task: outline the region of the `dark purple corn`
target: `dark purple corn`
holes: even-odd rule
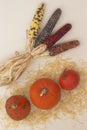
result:
[[[50,54],[49,52],[50,56],[54,56],[65,51],[76,47],[80,44],[78,40],[73,40],[75,41],[71,41],[64,43],[63,43],[56,45],[49,49],[49,50]]]
[[[56,9],[56,10],[52,15],[48,21],[46,25],[41,32],[37,38],[35,42],[35,47],[44,42],[46,38],[47,39],[50,35],[58,20],[61,14],[61,9],[57,8],[59,9]]]
[[[53,35],[49,37],[45,40],[44,44],[46,44],[48,48],[52,47],[55,43],[63,37],[72,27],[72,25],[70,24],[66,24],[61,28]]]

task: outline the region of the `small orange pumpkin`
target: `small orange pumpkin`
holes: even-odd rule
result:
[[[61,95],[59,86],[52,80],[47,78],[42,78],[38,80],[31,86],[30,91],[30,98],[33,104],[37,107],[41,109],[50,109],[56,105],[57,105],[58,101],[59,103],[60,97]]]
[[[6,102],[6,110],[8,114],[12,119],[17,120],[21,120],[25,118],[29,113],[31,108],[30,103],[26,97],[21,95],[13,95],[15,96],[11,96]]]

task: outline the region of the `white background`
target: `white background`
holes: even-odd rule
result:
[[[73,51],[68,51],[62,54],[69,57],[71,57],[76,60],[77,59],[83,59],[87,61],[87,0],[42,0],[44,1],[38,0],[0,0],[0,64],[7,59],[7,58],[12,56],[16,50],[19,51],[20,51],[24,50],[26,41],[26,30],[28,29],[32,19],[34,13],[37,6],[40,2],[45,2],[46,4],[46,9],[44,19],[42,25],[42,29],[44,26],[44,25],[50,16],[56,8],[61,8],[62,10],[62,14],[59,21],[55,28],[53,32],[54,32],[59,28],[66,23],[70,23],[72,24],[72,28],[70,32],[60,40],[60,42],[64,41],[73,40],[77,40],[77,38],[80,42],[80,46],[79,47],[72,50]],[[44,130],[54,130],[52,129],[59,130],[57,129],[63,130],[67,129],[72,130],[87,130],[87,125],[86,123],[87,119],[87,115],[83,115],[85,116],[81,117],[81,121],[84,123],[79,125],[79,123],[73,122],[69,120],[56,121],[52,123],[50,124],[52,125],[47,125],[47,128]],[[4,130],[4,128],[2,129],[1,127],[1,130]]]

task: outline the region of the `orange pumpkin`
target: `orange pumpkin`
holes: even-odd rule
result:
[[[25,118],[29,113],[31,108],[30,103],[26,97],[21,95],[13,95],[15,96],[11,96],[6,102],[6,110],[8,114],[12,119],[17,120],[21,120]]]
[[[47,78],[42,78],[38,80],[31,86],[30,91],[30,98],[33,104],[37,107],[41,109],[51,109],[53,107],[59,102],[61,93],[60,94],[60,89],[58,85],[52,80]]]
[[[60,76],[59,81],[60,84],[63,89],[67,90],[71,90],[77,87],[79,83],[80,79],[80,77],[79,73],[73,70],[64,70],[63,74]]]

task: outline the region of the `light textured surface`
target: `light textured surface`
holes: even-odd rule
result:
[[[71,57],[76,60],[79,59],[83,59],[87,61],[87,16],[86,11],[87,13],[87,0],[43,0],[44,1],[38,0],[6,0],[0,0],[0,64],[2,64],[7,58],[12,56],[16,50],[19,51],[20,51],[24,50],[26,41],[26,31],[28,28],[30,24],[33,17],[34,12],[40,2],[45,2],[46,4],[46,10],[44,19],[42,25],[42,29],[44,26],[44,25],[52,13],[56,8],[61,8],[62,10],[62,14],[58,23],[55,28],[53,32],[54,32],[63,25],[70,22],[72,24],[72,28],[70,32],[59,41],[61,42],[71,40],[79,40],[81,44],[78,48],[73,49],[72,51],[68,51],[64,53],[61,54],[65,56]],[[85,114],[80,117],[80,121],[83,123],[79,123],[75,121],[67,120],[60,120],[51,122],[51,124],[47,124],[46,128],[43,130],[54,130],[52,129],[59,130],[57,129],[63,130],[67,129],[74,130],[87,130],[87,114]],[[0,123],[0,128],[1,130],[5,130],[2,126]],[[19,130],[27,130],[27,128],[21,127],[23,128]],[[12,128],[9,130],[13,130]]]

